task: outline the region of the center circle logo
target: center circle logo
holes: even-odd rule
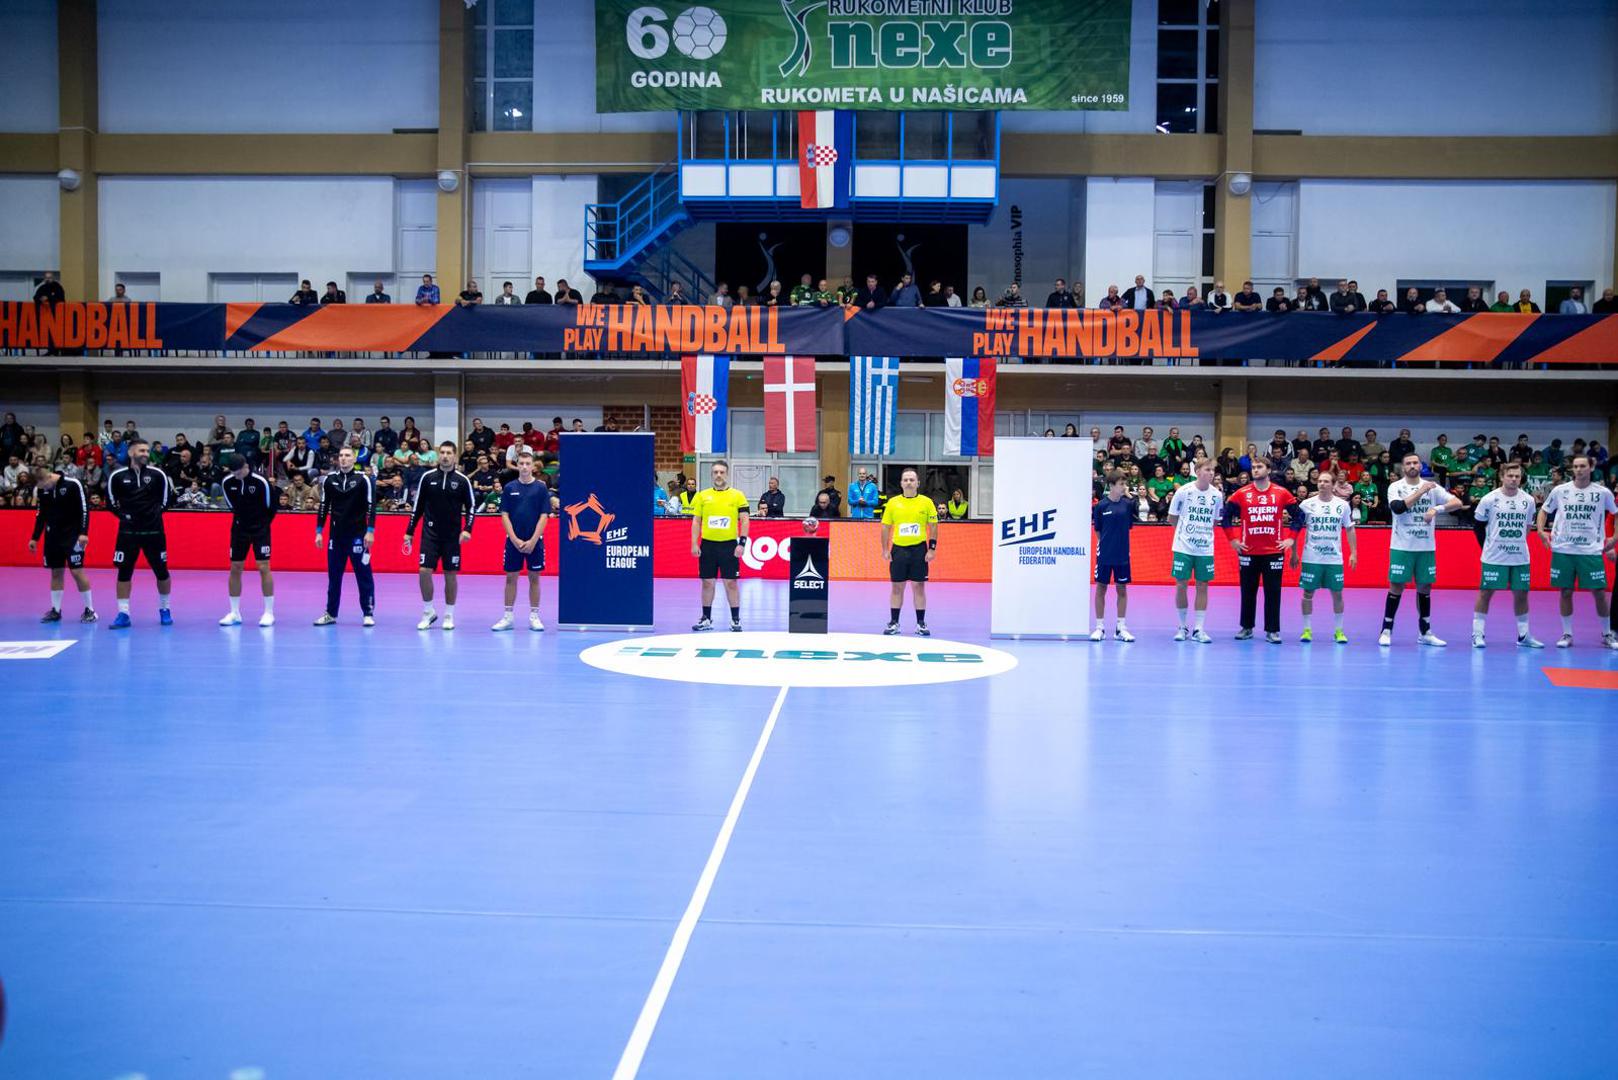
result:
[[[1017,666],[1017,658],[1002,650],[957,641],[851,633],[795,634],[779,631],[753,631],[738,633],[686,633],[622,639],[589,647],[579,657],[592,667],[621,674],[686,682],[779,687],[872,687],[957,682],[1002,674]]]

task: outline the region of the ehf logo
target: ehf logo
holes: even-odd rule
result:
[[[954,381],[951,388],[954,395],[958,397],[981,397],[988,395],[989,389],[987,380],[980,378],[971,379],[961,378]]]
[[[1054,507],[1029,514],[1003,519],[998,522],[998,536],[999,546],[1011,546],[1051,540],[1056,537],[1055,522],[1058,512]]]

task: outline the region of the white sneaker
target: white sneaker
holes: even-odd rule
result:
[[[507,611],[496,623],[492,625],[491,630],[496,632],[509,631],[513,629],[514,623],[511,613]]]
[[[362,618],[362,626],[367,627],[375,627],[375,620],[373,615],[367,614]]]
[[[1093,642],[1100,642],[1104,640],[1105,634],[1103,627],[1097,626],[1089,636],[1089,640]]]
[[[225,627],[234,626],[238,626],[242,624],[242,619],[239,613],[232,612],[227,614],[219,620],[219,625]]]
[[[1135,641],[1134,635],[1126,629],[1122,628],[1115,629],[1114,636],[1119,642],[1130,643]]]
[[[1417,640],[1420,645],[1432,647],[1447,647],[1447,642],[1439,638],[1430,631],[1419,636]]]
[[[418,631],[424,631],[432,627],[438,620],[438,616],[435,610],[434,612],[424,612],[417,625]]]
[[[1519,647],[1531,649],[1543,649],[1545,645],[1530,634],[1521,636],[1516,640]]]
[[[1618,637],[1616,637],[1607,642],[1605,647],[1610,650],[1618,651]]]
[[[531,612],[529,618],[529,627],[531,631],[540,632],[545,630],[545,626],[537,612]]]
[[[1201,644],[1211,644],[1213,639],[1202,629],[1195,629],[1190,636],[1191,641]]]
[[[442,631],[451,631],[455,629],[454,617],[446,614],[442,622],[441,627]]]
[[[314,621],[313,625],[318,626],[325,626],[334,625],[338,620],[328,612],[324,612]]]
[[[263,613],[258,621],[258,626],[262,628],[273,627],[275,620],[275,616],[269,612]]]
[[[1378,645],[1382,647],[1390,647],[1392,643],[1392,638],[1391,631],[1385,629],[1378,635]]]
[[[1571,633],[1563,633],[1556,643],[1556,647],[1562,649],[1567,649],[1572,647],[1573,641],[1573,637]]]
[[[1188,636],[1188,630],[1183,626],[1179,626],[1174,635],[1173,640],[1177,642],[1182,642],[1186,640]]]
[[[1484,634],[1473,633],[1471,639],[1473,649],[1483,649],[1486,647]]]

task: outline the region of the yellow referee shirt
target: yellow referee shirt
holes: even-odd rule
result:
[[[892,544],[896,546],[912,546],[928,541],[928,526],[938,524],[937,506],[930,497],[919,494],[913,497],[899,496],[891,497],[886,504],[882,518],[882,524],[893,527]]]
[[[692,513],[701,521],[701,539],[715,541],[733,541],[739,539],[739,515],[750,510],[750,503],[746,496],[732,487],[721,490],[710,488],[701,490],[691,502]]]

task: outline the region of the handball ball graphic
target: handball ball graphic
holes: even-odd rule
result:
[[[713,9],[703,6],[695,6],[684,11],[675,19],[672,28],[674,45],[680,53],[695,60],[710,60],[721,51],[727,39],[727,29],[724,19]]]
[[[817,533],[819,528],[819,520],[815,518],[806,518],[803,522],[803,532],[807,535],[813,535]]]

